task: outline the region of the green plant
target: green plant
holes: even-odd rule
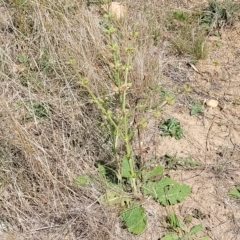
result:
[[[135,43],[138,33],[134,30],[130,35],[130,40],[125,47],[118,43],[117,39],[123,36],[114,25],[111,14],[107,13],[103,22],[104,32],[108,38],[108,46],[111,53],[109,67],[110,71],[109,84],[112,91],[107,97],[99,94],[94,91],[90,80],[79,74],[80,85],[86,90],[90,97],[90,101],[97,106],[100,111],[102,120],[106,128],[109,132],[109,137],[111,146],[112,156],[110,163],[106,162],[100,162],[96,164],[102,183],[106,189],[105,193],[99,198],[99,202],[106,205],[118,205],[123,209],[121,213],[121,219],[128,231],[134,234],[141,234],[146,227],[147,218],[144,209],[139,200],[145,195],[151,195],[155,200],[164,205],[175,204],[182,201],[191,191],[189,186],[179,184],[172,179],[163,175],[164,168],[159,165],[153,167],[149,167],[136,157],[133,152],[133,137],[136,131],[139,132],[146,123],[146,119],[140,119],[133,124],[134,116],[134,111],[138,110],[139,112],[144,109],[132,101],[131,97],[132,85],[129,73],[130,72],[132,59],[135,51]],[[180,125],[173,118],[168,130],[178,139],[182,137]],[[83,186],[87,180],[84,175],[74,181]],[[172,96],[166,91],[162,93],[166,101],[172,102]],[[74,67],[75,64],[73,60],[67,62]],[[121,149],[118,148],[121,144]]]
[[[195,225],[188,230],[187,229],[187,228],[183,223],[172,210],[168,215],[166,219],[168,224],[169,230],[173,231],[166,234],[160,239],[163,240],[205,240],[209,240],[209,238],[208,236],[198,237],[194,236],[202,230],[202,225]]]
[[[82,176],[78,176],[78,177],[74,179],[74,182],[79,185],[84,187],[88,185],[90,182],[90,180],[88,176],[86,175],[80,175]]]
[[[145,227],[146,229],[147,217],[145,213],[145,209],[142,206],[135,204],[129,209],[125,210],[121,213],[122,222],[123,221],[129,232],[136,234],[140,234],[144,231]]]
[[[216,31],[217,30],[224,27],[228,25],[232,25],[235,19],[235,14],[240,8],[240,4],[235,2],[230,1],[228,0],[221,2],[214,0],[210,0],[212,1],[209,1],[208,7],[204,9],[201,15],[201,19],[200,23],[202,28],[208,31],[208,32],[217,34]]]
[[[180,122],[177,121],[173,118],[167,119],[164,123],[159,126],[161,136],[169,136],[173,137],[178,140],[182,138],[183,136],[183,131],[181,127]]]
[[[166,101],[169,105],[173,105],[175,102],[175,98],[174,94],[167,90],[168,89],[162,88],[160,90],[160,96],[162,101]]]
[[[192,116],[203,112],[202,104],[198,102],[190,106],[190,115],[192,115]]]
[[[194,61],[205,58],[207,54],[207,50],[205,42],[205,33],[202,28],[200,28],[198,23],[199,21],[199,14],[194,12],[190,13],[191,12],[177,11],[173,11],[168,14],[168,21],[167,26],[172,35],[171,40],[173,48],[178,55],[187,55],[192,57]]]
[[[39,102],[27,102],[27,103],[26,107],[27,105],[28,112],[25,116],[25,119],[28,119],[33,117],[36,116],[40,118],[45,118],[49,116],[49,107],[47,107],[47,105],[43,103]]]
[[[189,195],[191,191],[190,187],[184,184],[180,184],[170,178],[165,176],[160,180],[155,182],[153,181],[149,181],[143,185],[142,189],[145,194],[150,195],[157,201],[166,206],[170,204],[171,205],[178,203],[184,200],[185,197]]]
[[[179,229],[183,230],[184,228],[182,221],[180,220],[174,212],[174,211],[171,210],[168,214],[167,219],[166,217],[166,221],[168,225],[169,230],[172,230],[177,231]]]
[[[22,63],[28,65],[29,63],[29,62],[28,58],[24,55],[19,55],[19,56],[18,60]]]
[[[194,60],[196,60],[205,59],[207,55],[207,48],[205,42],[206,42],[206,38],[200,30],[197,35],[198,36],[195,36],[192,46],[191,50],[191,54],[194,56]]]
[[[232,189],[228,191],[228,194],[233,197],[239,199],[240,199],[240,184],[237,184],[235,189]]]
[[[162,164],[166,167],[164,168],[173,169],[178,169],[184,167],[190,168],[191,167],[196,167],[202,165],[197,161],[196,161],[190,157],[179,157],[175,155],[165,154],[161,159]]]

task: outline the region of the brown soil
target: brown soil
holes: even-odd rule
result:
[[[179,95],[176,104],[172,107],[167,107],[163,117],[165,120],[172,116],[181,123],[184,133],[183,139],[179,140],[168,137],[161,137],[157,132],[157,121],[150,121],[149,127],[143,142],[143,145],[151,148],[151,152],[158,159],[166,154],[186,157],[190,156],[201,163],[201,167],[194,169],[185,168],[168,171],[171,177],[189,185],[192,189],[192,194],[183,203],[178,205],[175,209],[179,215],[183,217],[189,214],[194,216],[194,222],[197,224],[201,223],[204,227],[204,232],[212,239],[220,240],[231,239],[240,239],[240,207],[239,203],[229,197],[227,193],[229,189],[234,188],[234,184],[240,183],[240,87],[240,54],[239,50],[240,44],[239,38],[240,30],[239,22],[234,29],[222,31],[221,37],[209,37],[211,51],[210,51],[207,59],[198,62],[195,66],[199,72],[194,71],[194,69],[182,63],[177,63],[171,60],[166,65],[169,69],[174,63],[178,70],[170,74],[168,70],[168,73],[165,84],[170,87],[180,86],[187,84],[192,88],[195,94],[195,99],[203,103],[208,99],[215,99],[219,101],[219,106],[216,108],[210,108],[205,105],[203,114],[196,116],[190,116],[189,111],[189,99],[184,95]],[[148,204],[149,214],[157,216],[154,220],[158,221],[161,219],[163,210],[155,204]],[[155,237],[149,237],[150,233],[146,233],[147,236],[139,239],[158,239]],[[154,227],[150,225],[149,229],[156,229],[156,223],[152,223]]]

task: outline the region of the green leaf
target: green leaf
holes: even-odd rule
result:
[[[240,193],[240,184],[238,184],[237,183],[236,188]]]
[[[105,166],[99,163],[97,166],[98,170],[98,171],[102,176],[106,176],[106,170]]]
[[[192,115],[192,116],[202,112],[203,110],[202,109],[202,105],[199,103],[194,104],[192,107],[191,105],[190,111],[190,115]]]
[[[156,166],[151,170],[146,173],[146,180],[152,179],[152,178],[160,176],[163,172],[163,170],[164,170],[162,166],[158,165],[159,166]]]
[[[190,223],[192,220],[192,216],[188,214],[189,215],[186,215],[184,219],[184,223]]]
[[[177,234],[173,233],[170,233],[166,234],[163,238],[162,236],[161,240],[179,240],[179,238]]]
[[[125,206],[129,207],[131,200],[131,198],[127,196],[122,193],[116,191],[112,191],[108,190],[104,195],[100,197],[100,202],[104,205],[109,205],[109,206],[118,204],[124,207]]]
[[[174,118],[170,118],[161,125],[159,127],[160,131],[162,136],[169,136],[173,137],[177,140],[181,139],[183,136],[183,131],[181,127],[180,122],[177,122]]]
[[[167,221],[169,225],[170,228],[175,230],[179,228],[184,231],[184,226],[180,219],[177,216],[174,212],[170,212],[167,217]]]
[[[190,230],[190,235],[196,234],[198,232],[202,230],[202,225],[197,225],[193,226]]]
[[[87,186],[88,185],[90,180],[89,181],[89,177],[86,175],[82,175],[74,179],[74,182],[81,186]]]
[[[171,205],[183,201],[186,196],[190,194],[191,190],[192,189],[188,186],[184,184],[181,185],[172,179],[167,177],[163,177],[160,181],[154,182],[148,182],[143,185],[143,192],[150,195],[159,202],[165,206],[169,204]]]
[[[228,191],[228,194],[233,197],[236,198],[240,198],[240,191],[236,189],[232,189]]]
[[[139,235],[140,234],[145,230],[146,226],[147,217],[145,213],[145,209],[140,205],[134,204],[132,208],[130,209],[124,210],[121,214],[122,221],[123,221],[129,232]]]
[[[127,178],[131,178],[131,173],[129,164],[129,160],[125,155],[122,160],[122,177]]]
[[[28,58],[24,55],[19,55],[19,57],[18,58],[21,63],[27,63],[28,62]]]
[[[48,112],[45,106],[41,103],[35,103],[32,105],[35,115],[38,116],[40,118],[44,118],[48,116]]]

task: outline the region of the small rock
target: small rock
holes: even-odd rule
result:
[[[207,106],[214,108],[218,106],[218,101],[213,99],[209,99],[211,100],[207,100],[206,103]]]
[[[106,12],[108,12],[108,11],[113,14],[116,19],[118,19],[122,18],[126,15],[127,11],[126,7],[121,4],[117,2],[112,2],[109,4],[105,4],[100,7]]]

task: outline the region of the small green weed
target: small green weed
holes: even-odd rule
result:
[[[36,116],[40,118],[45,118],[49,116],[49,112],[48,108],[45,104],[38,102],[28,102],[27,105],[28,112],[25,116],[25,119],[28,119],[33,117]]]
[[[207,48],[205,42],[206,37],[205,36],[205,32],[200,28],[198,23],[199,21],[199,14],[181,11],[175,11],[168,14],[168,20],[167,27],[170,32],[172,36],[171,40],[173,48],[178,55],[186,55],[191,56],[193,61],[205,58],[207,54]]]
[[[89,176],[85,175],[80,175],[82,176],[78,176],[78,177],[74,179],[74,182],[79,185],[84,187],[88,185],[90,182]]]
[[[177,231],[179,229],[183,230],[184,228],[184,226],[182,222],[173,211],[170,211],[166,219],[166,221],[168,225],[169,230],[172,230]]]
[[[240,199],[240,184],[237,184],[235,189],[232,189],[228,191],[228,194],[233,197],[237,199]]]
[[[28,65],[29,64],[29,60],[28,60],[27,56],[23,55],[25,54],[20,54],[22,55],[19,55],[18,60],[22,63]]]
[[[52,69],[52,65],[50,61],[49,57],[47,53],[47,51],[45,51],[37,61],[37,64],[39,69],[42,73],[46,74]]]
[[[174,212],[171,211],[167,217],[167,221],[169,229],[174,232],[167,233],[163,238],[162,236],[161,240],[209,240],[209,238],[208,236],[198,237],[194,236],[198,233],[202,231],[202,225],[195,225],[188,230],[187,229],[187,228],[183,223],[177,216]]]
[[[201,19],[200,24],[202,28],[209,32],[214,34],[218,34],[217,31],[218,30],[224,27],[232,25],[235,19],[235,14],[240,8],[240,4],[235,2],[230,1],[228,0],[221,2],[214,0],[210,1],[209,0],[209,4],[207,8],[203,10],[202,14],[201,15]]]
[[[177,121],[173,118],[167,119],[164,123],[159,126],[161,136],[169,136],[173,137],[177,140],[181,139],[183,136],[183,131],[181,127],[180,122]]]
[[[162,101],[166,101],[169,105],[173,105],[175,102],[175,97],[173,93],[168,90],[164,88],[161,88],[160,91],[160,96]]]
[[[185,167],[186,168],[196,167],[201,165],[201,164],[190,157],[183,157],[173,156],[169,154],[165,154],[161,159],[161,163],[166,167],[164,168],[172,169],[176,169],[174,170]]]
[[[192,116],[203,112],[203,107],[201,103],[197,102],[196,103],[190,106],[190,115]]]

